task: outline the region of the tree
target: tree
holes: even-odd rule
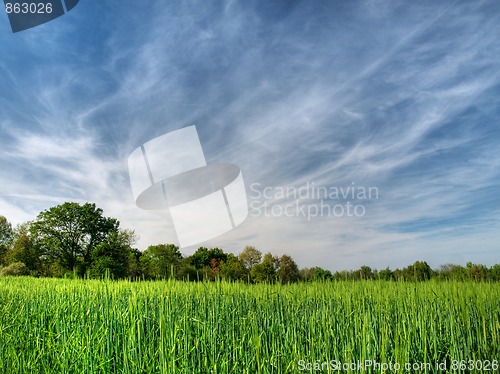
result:
[[[210,250],[204,247],[199,247],[195,253],[190,257],[190,263],[198,269],[202,269],[205,267],[211,268],[211,265],[214,264],[212,260],[216,260],[217,264],[227,260],[227,254],[223,252],[223,250],[219,248],[214,248],[210,249]]]
[[[92,261],[89,270],[90,276],[98,278],[101,277],[108,276],[112,278],[123,278],[127,277],[129,270],[129,266],[130,256],[133,252],[131,246],[137,242],[137,237],[133,230],[120,230],[111,232],[105,240],[95,247],[92,251]]]
[[[79,274],[83,275],[91,264],[93,250],[106,241],[111,233],[117,233],[120,223],[114,218],[103,217],[102,209],[98,208],[92,203],[86,203],[82,205],[72,202],[67,202],[51,208],[40,213],[37,218],[30,226],[30,231],[36,242],[42,248],[44,256],[54,261],[64,269],[70,271],[77,269]]]
[[[158,277],[163,278],[167,278],[172,277],[182,260],[182,255],[179,251],[179,248],[173,244],[160,244],[149,246],[143,253],[141,257],[141,261],[144,267],[145,274],[150,278],[154,278]]]
[[[298,267],[294,260],[288,255],[286,254],[281,256],[279,260],[279,267],[277,271],[277,274],[280,279],[282,283],[293,283],[299,281],[299,272]]]
[[[441,265],[438,271],[438,279],[443,280],[450,280],[465,281],[468,277],[467,273],[467,269],[462,266],[454,264],[444,264],[446,265]]]
[[[313,276],[314,268],[303,268],[299,270],[300,278],[302,281],[307,282],[313,281]]]
[[[14,231],[14,241],[12,247],[5,253],[5,263],[10,264],[18,262],[21,262],[25,264],[27,269],[33,274],[40,274],[42,262],[41,259],[40,248],[35,244],[32,236],[29,231],[29,223],[23,223],[25,224],[18,225]]]
[[[359,269],[359,278],[365,280],[369,279],[373,279],[374,275],[372,270],[371,267],[364,265]]]
[[[387,268],[378,272],[378,277],[379,279],[388,281],[390,280],[394,280],[394,275],[392,271],[391,271],[389,267],[387,267]]]
[[[4,216],[0,215],[0,263],[3,263],[4,256],[7,251],[11,246],[13,241],[14,234],[12,226]]]
[[[227,257],[227,260],[220,265],[220,275],[223,279],[232,280],[248,281],[249,274],[249,270],[245,267],[242,261],[237,257],[230,253]]]
[[[176,278],[181,280],[196,281],[200,280],[200,274],[196,267],[192,265],[190,261],[191,260],[188,256],[188,258],[183,258],[179,267],[176,274]]]
[[[343,271],[336,271],[334,275],[333,274],[333,279],[336,281],[346,281],[350,279],[351,279],[351,275],[349,271],[345,270],[341,270]]]
[[[225,253],[222,249],[218,248],[211,248],[208,252],[209,261],[209,265],[212,270],[215,274],[219,272],[220,270],[220,265],[225,262],[227,261],[228,254]]]
[[[239,260],[241,261],[248,270],[250,270],[261,261],[262,255],[262,253],[252,246],[246,246],[242,252],[238,255]]]
[[[299,271],[300,275],[300,278],[304,281],[329,281],[333,279],[333,274],[328,270],[323,269],[319,267],[315,267],[311,268],[304,268]]]
[[[418,281],[416,282],[425,281],[431,279],[433,272],[430,266],[425,261],[421,262],[422,261],[417,261],[412,265],[410,265],[401,270],[397,269],[394,273],[396,279],[401,277],[407,281]]]
[[[136,248],[131,248],[129,255],[128,264],[128,275],[130,278],[137,279],[143,277],[144,275],[143,267],[141,261],[142,256],[142,252]]]
[[[210,261],[208,250],[206,247],[199,247],[194,254],[189,257],[189,261],[191,265],[193,265],[196,269],[200,269],[204,267],[205,266],[209,265]]]
[[[414,280],[419,281],[425,281],[431,279],[433,272],[430,266],[425,261],[421,262],[422,261],[416,261],[413,265]]]
[[[251,275],[252,279],[256,282],[266,282],[271,283],[275,282],[277,273],[278,265],[279,260],[270,253],[268,253],[263,256],[262,262],[254,266],[251,270]]]
[[[483,281],[487,280],[488,276],[488,270],[486,266],[479,264],[474,264],[470,262],[467,262],[466,267],[467,267],[467,271],[470,279],[477,281]]]
[[[500,281],[500,264],[496,264],[492,266],[491,266],[488,273],[489,273],[489,279],[492,281]]]

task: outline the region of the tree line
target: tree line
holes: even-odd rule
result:
[[[332,272],[320,267],[299,269],[292,257],[286,254],[279,256],[262,252],[251,246],[246,246],[238,256],[225,252],[221,249],[200,247],[191,256],[183,256],[178,247],[172,244],[152,245],[142,252],[133,247],[138,239],[133,230],[122,229],[117,219],[104,216],[102,210],[92,203],[79,204],[72,202],[67,202],[41,212],[34,221],[23,223],[14,228],[5,217],[0,215],[0,275],[28,275],[40,277],[63,277],[98,278],[107,277],[115,279],[176,279],[193,281],[222,279],[252,283],[265,282],[291,283],[305,281],[376,280],[426,281],[431,279],[450,280],[500,281],[500,264],[489,267],[478,264],[467,263],[466,267],[449,264],[434,270],[425,262],[419,261],[402,269],[373,270],[367,265],[357,270]]]

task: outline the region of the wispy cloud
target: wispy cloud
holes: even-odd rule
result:
[[[26,33],[0,35],[0,43],[11,53],[0,61],[0,210],[13,220],[22,221],[61,201],[94,201],[141,235],[140,247],[175,239],[167,212],[142,211],[134,205],[127,174],[127,157],[134,148],[158,135],[196,123],[207,160],[239,164],[248,187],[254,182],[266,186],[301,186],[310,181],[322,186],[377,186],[381,197],[367,203],[365,217],[318,217],[310,221],[299,217],[252,217],[234,231],[207,243],[237,252],[249,243],[278,254],[288,252],[303,266],[321,265],[336,269],[367,264],[374,266],[399,266],[421,258],[437,264],[459,259],[498,263],[499,191],[498,118],[500,75],[497,62],[500,51],[497,21],[500,10],[492,1],[469,3],[454,2],[399,5],[395,2],[320,3],[298,2],[294,7],[286,2],[272,4],[228,2],[218,5],[193,0],[179,4],[156,4],[139,12],[131,2],[112,2],[103,6],[109,14],[87,2],[67,16]]]

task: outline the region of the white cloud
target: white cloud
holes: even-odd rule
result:
[[[332,268],[352,268],[364,264],[401,266],[422,256],[437,263],[453,258],[454,248],[460,247],[464,258],[476,256],[475,239],[485,248],[477,257],[486,262],[495,261],[499,200],[492,201],[490,214],[485,215],[478,208],[486,203],[481,191],[498,188],[500,158],[492,147],[498,139],[495,91],[499,84],[497,26],[495,14],[484,9],[482,4],[413,5],[402,8],[395,4],[375,6],[362,3],[356,12],[325,14],[301,8],[278,20],[237,3],[227,3],[224,10],[207,3],[185,3],[178,9],[156,4],[148,14],[136,14],[123,5],[108,28],[104,25],[95,26],[103,35],[69,41],[92,13],[89,4],[72,25],[65,23],[59,34],[51,28],[22,38],[22,45],[30,47],[41,66],[29,65],[24,77],[12,62],[3,62],[0,95],[0,163],[0,207],[12,221],[30,219],[39,211],[64,200],[93,201],[141,236],[140,247],[175,239],[168,212],[143,211],[135,207],[128,180],[126,159],[134,148],[157,136],[195,122],[208,160],[239,164],[247,184],[299,186],[309,181],[321,185],[347,185],[354,183],[379,187],[381,197],[367,206],[367,216],[361,219],[252,218],[232,232],[206,244],[237,252],[248,243],[277,254],[290,253],[303,266],[321,265]],[[406,232],[397,225],[438,221],[452,223]],[[468,222],[452,222],[470,209]],[[480,236],[468,227],[482,230]]]

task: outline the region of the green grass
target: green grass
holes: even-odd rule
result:
[[[444,283],[430,282],[415,284],[387,282],[348,282],[301,284],[286,286],[224,283],[142,282],[12,278],[0,278],[0,373],[284,373],[298,373],[305,363],[318,364],[335,360],[344,363],[362,362],[369,360],[387,364],[430,363],[432,368],[421,372],[452,372],[452,360],[500,360],[500,285],[483,283]],[[369,368],[365,371],[343,370],[334,372],[383,372]],[[435,369],[435,361],[447,366],[447,371]],[[416,372],[402,368],[399,372]]]

